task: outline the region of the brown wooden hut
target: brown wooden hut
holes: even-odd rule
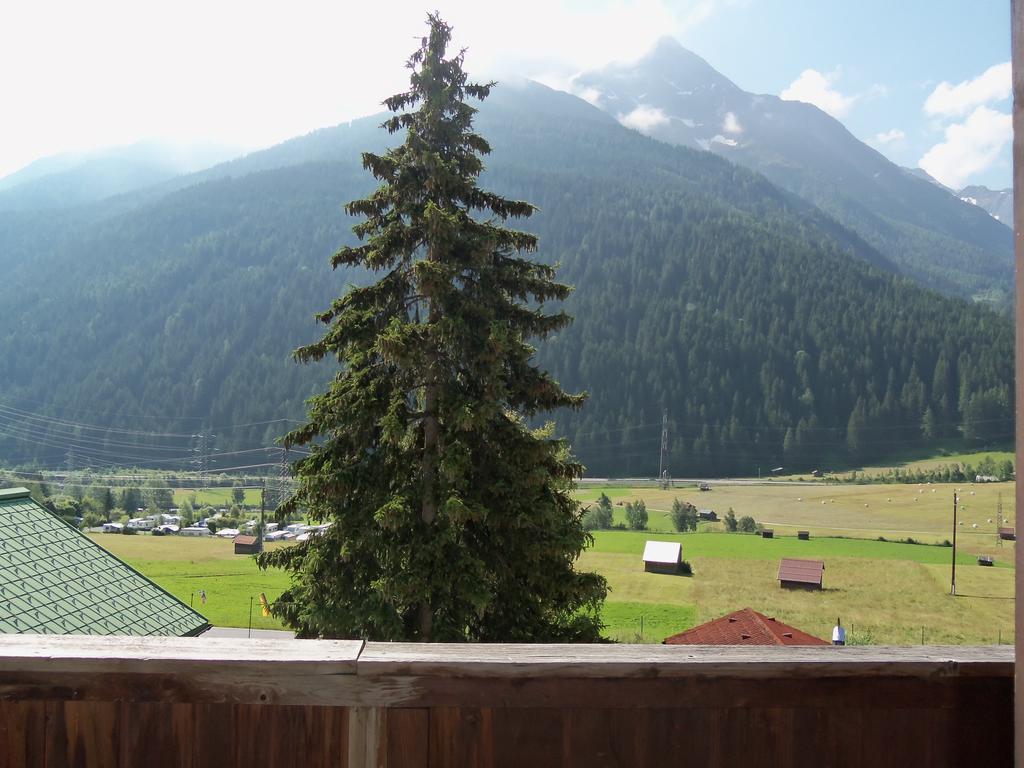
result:
[[[822,588],[823,576],[825,565],[823,561],[791,558],[781,558],[778,574],[778,578],[781,587],[813,590]]]

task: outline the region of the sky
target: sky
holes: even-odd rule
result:
[[[901,165],[920,166],[951,187],[977,182],[995,188],[1010,187],[1009,0],[560,0],[526,0],[500,5],[484,0],[435,0],[434,6],[455,29],[456,43],[467,47],[466,68],[478,77],[530,77],[566,89],[577,72],[640,57],[660,36],[672,35],[746,90],[812,102],[844,122],[852,133]],[[424,31],[425,5],[404,0],[369,3],[351,1],[179,0],[173,3],[144,0],[35,1],[0,4],[0,178],[42,156],[156,139],[183,142],[208,141],[249,150],[380,110],[380,102],[408,82],[404,63]]]

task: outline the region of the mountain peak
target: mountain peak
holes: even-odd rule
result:
[[[659,38],[649,52],[637,62],[637,68],[659,70],[662,75],[684,79],[690,82],[719,83],[733,84],[700,56],[682,45],[676,38],[669,36]]]

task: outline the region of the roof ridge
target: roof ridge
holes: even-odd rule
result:
[[[0,501],[4,501],[20,499],[30,497],[30,491],[24,487],[11,487],[13,488],[0,489]]]
[[[783,645],[782,641],[769,624],[769,618],[765,615],[751,608],[747,608],[753,615],[754,619],[759,626],[771,637],[775,644],[779,645]],[[775,622],[776,626],[779,622]]]

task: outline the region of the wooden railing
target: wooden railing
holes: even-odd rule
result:
[[[523,766],[815,766],[1012,766],[1013,732],[1013,651],[1011,647],[897,648],[782,648],[663,646],[423,645],[355,642],[0,636],[0,766],[352,766]]]

